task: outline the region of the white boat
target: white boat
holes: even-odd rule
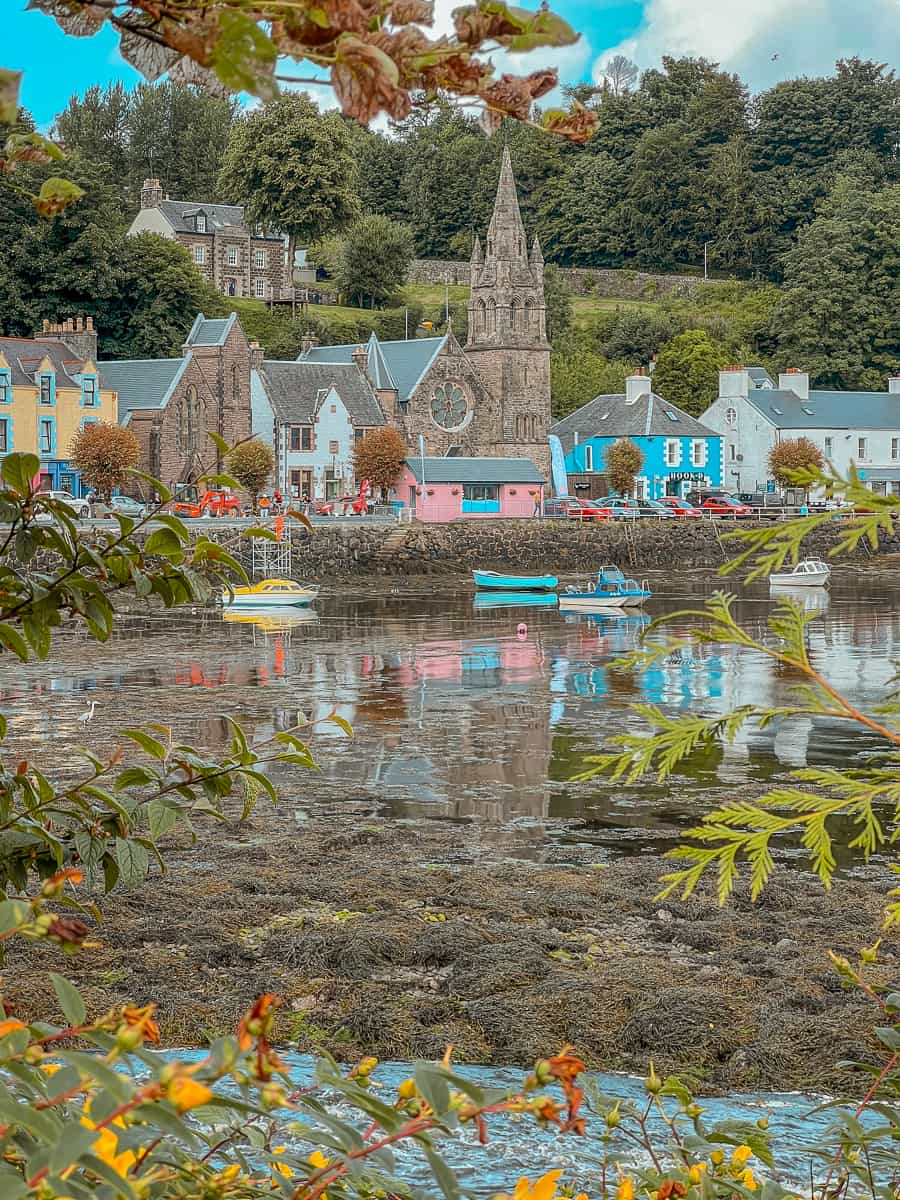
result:
[[[647,582],[639,583],[633,579],[627,578],[621,570],[614,566],[603,566],[598,573],[594,586],[569,585],[560,596],[559,603],[560,611],[579,611],[592,612],[624,609],[641,605],[653,595]]]
[[[768,579],[771,586],[785,586],[822,587],[826,586],[830,578],[831,571],[829,566],[820,560],[806,559],[798,562],[791,571],[771,574]]]
[[[293,580],[267,579],[249,586],[238,587],[222,593],[222,603],[227,608],[265,609],[308,605],[316,599],[319,593],[319,587],[303,585]]]

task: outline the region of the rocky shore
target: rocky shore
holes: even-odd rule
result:
[[[755,1089],[835,1089],[852,1083],[835,1062],[867,1058],[873,1013],[855,992],[842,990],[827,959],[829,947],[851,955],[877,937],[884,893],[874,868],[864,882],[844,879],[828,894],[807,876],[786,868],[756,906],[742,896],[721,910],[707,894],[686,902],[653,900],[663,862],[650,856],[608,862],[589,844],[550,848],[543,864],[487,858],[479,825],[388,822],[351,803],[323,807],[303,826],[291,821],[288,811],[259,806],[249,822],[200,826],[198,842],[173,837],[164,849],[169,873],[151,878],[140,891],[100,897],[105,919],[93,936],[100,946],[64,963],[94,1012],[127,999],[158,1003],[164,1041],[170,1045],[200,1044],[229,1030],[255,996],[271,990],[284,998],[276,1029],[282,1043],[351,1060],[364,1052],[392,1058],[433,1057],[452,1041],[459,1060],[520,1065],[571,1042],[594,1068],[643,1072],[651,1055],[659,1070],[685,1073],[707,1092]],[[58,1016],[46,982],[46,951],[13,944],[4,967],[4,993],[10,1004],[38,1019]],[[900,961],[895,946],[883,953],[883,982],[900,983]]]

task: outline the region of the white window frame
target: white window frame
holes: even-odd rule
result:
[[[668,467],[673,467],[679,465],[680,455],[680,440],[667,438],[664,444],[664,464]]]
[[[696,438],[691,440],[690,457],[691,465],[699,467],[705,465],[706,457],[706,444],[704,439]]]
[[[198,213],[195,219],[195,230],[199,233],[207,233],[207,219],[205,213]]]
[[[892,460],[896,460],[900,459],[900,437],[895,437],[891,439],[891,456]]]
[[[266,281],[263,277],[259,277],[254,280],[254,296],[257,298],[265,298],[266,292],[265,288]]]
[[[585,472],[593,472],[593,447],[589,444],[584,446],[584,468]]]
[[[206,247],[203,245],[196,244],[192,246],[193,254],[193,260],[196,265],[205,265],[206,259]]]
[[[228,246],[226,253],[226,261],[228,266],[238,266],[238,248],[235,246]]]
[[[868,459],[868,439],[864,437],[857,437],[857,456],[860,461],[864,461]]]
[[[268,266],[267,259],[267,254],[266,250],[256,249],[254,251],[254,266],[258,269],[264,269]]]
[[[726,423],[730,426],[734,426],[737,421],[737,412],[733,407],[729,407],[726,411],[725,417]]]
[[[46,455],[52,454],[53,448],[53,424],[52,419],[47,418],[39,420],[38,428],[39,450],[39,454]],[[46,449],[44,436],[46,431]]]
[[[833,437],[825,437],[823,444],[823,451],[826,458],[830,459],[833,454]]]

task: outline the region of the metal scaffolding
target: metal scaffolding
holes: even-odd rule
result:
[[[263,538],[251,538],[251,573],[253,578],[292,578],[292,539],[287,536],[277,541],[273,541]]]

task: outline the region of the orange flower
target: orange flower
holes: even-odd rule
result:
[[[213,1091],[208,1087],[185,1076],[178,1076],[169,1083],[167,1091],[167,1099],[180,1111],[186,1111],[209,1103],[214,1097]]]
[[[559,1054],[547,1060],[550,1068],[550,1073],[562,1082],[567,1081],[571,1082],[580,1074],[585,1071],[585,1063],[571,1052],[571,1046],[565,1046]]]
[[[13,1019],[0,1021],[0,1039],[20,1030],[28,1028],[23,1022]]]
[[[157,1006],[152,1003],[143,1007],[125,1006],[120,1014],[128,1027],[140,1033],[142,1039],[157,1044],[160,1040],[159,1024],[152,1018]]]
[[[671,1200],[672,1197],[684,1197],[686,1194],[686,1188],[682,1182],[674,1180],[664,1180],[660,1185],[657,1191],[657,1200]]]
[[[616,1200],[634,1200],[635,1196],[635,1190],[633,1181],[630,1177],[626,1176],[621,1179],[616,1192]]]
[[[249,1012],[242,1018],[238,1028],[238,1045],[241,1050],[248,1050],[253,1044],[254,1039],[264,1037],[268,1034],[271,1024],[274,1011],[280,1002],[278,997],[273,994],[264,994],[256,1000]]]

